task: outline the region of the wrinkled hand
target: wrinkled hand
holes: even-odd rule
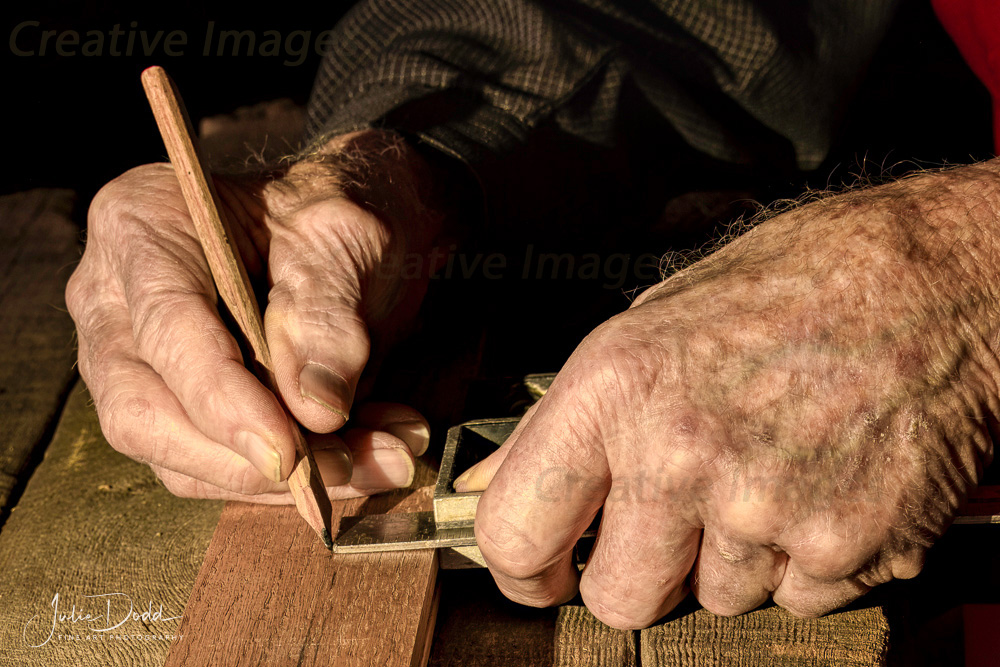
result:
[[[705,608],[724,615],[750,611],[770,598],[798,616],[820,615],[841,606],[881,583],[918,574],[926,550],[946,526],[992,456],[998,404],[997,202],[1000,164],[993,163],[918,177],[813,203],[764,222],[726,247],[642,294],[630,309],[597,328],[574,352],[544,397],[532,408],[500,451],[456,483],[461,491],[487,487],[478,508],[475,535],[500,589],[515,601],[538,606],[565,601],[578,591],[596,617],[617,628],[645,627],[672,609],[690,587]],[[581,577],[571,564],[571,547],[603,505],[599,536]]]
[[[67,288],[67,302],[79,335],[79,369],[94,398],[103,431],[112,447],[150,465],[166,486],[177,495],[285,503],[292,502],[286,482],[295,456],[291,425],[279,403],[244,366],[238,345],[220,318],[212,278],[171,166],[159,163],[133,169],[101,189],[90,208],[87,249]],[[216,185],[249,273],[270,286],[264,320],[279,390],[294,417],[312,432],[328,434],[344,426],[369,357],[398,338],[414,318],[427,285],[423,279],[404,280],[393,268],[406,255],[428,251],[441,219],[424,205],[424,163],[394,136],[376,132],[362,132],[335,138],[318,154],[264,180],[217,179]],[[391,404],[370,404],[359,409],[343,436],[310,436],[320,471],[333,498],[409,485],[414,473],[413,457],[428,447],[428,423],[412,408]]]

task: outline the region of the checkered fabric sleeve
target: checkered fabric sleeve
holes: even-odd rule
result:
[[[843,105],[891,19],[897,0],[361,0],[336,27],[333,47],[323,59],[308,108],[307,138],[315,142],[333,134],[371,126],[394,128],[424,141],[473,166],[497,160],[530,140],[542,124],[592,144],[612,146],[632,119],[631,101],[641,100],[690,146],[717,159],[750,165],[765,159],[778,143],[799,168],[815,168],[826,155]]]

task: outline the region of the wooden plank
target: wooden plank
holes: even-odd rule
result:
[[[435,550],[368,554],[332,554],[320,545],[292,508],[265,507],[233,502],[226,504],[184,614],[177,641],[168,655],[167,666],[230,665],[338,665],[418,666],[426,663],[435,612],[434,591],[438,566]],[[431,509],[431,486],[410,490],[403,490],[372,498],[334,502],[334,530],[341,516],[390,511],[420,511]],[[417,466],[420,483],[431,482],[435,473],[424,464]]]
[[[176,498],[163,487],[148,468],[114,451],[104,440],[87,391],[79,382],[70,394],[53,439],[0,535],[0,667],[78,667],[82,665],[162,665],[221,510],[224,503]],[[102,614],[109,601],[114,624],[125,618],[130,600],[139,614],[152,606],[158,618],[129,618],[112,631],[98,632],[109,624],[104,619],[57,622],[52,638],[45,640],[53,625],[52,600],[57,593],[59,609],[68,614],[75,605],[77,614]]]
[[[587,608],[581,605],[562,605],[559,610],[556,626],[555,656],[554,667],[631,667],[637,664],[637,653],[638,635],[636,631],[614,629],[604,624],[591,614]]]
[[[68,276],[79,256],[79,230],[68,217],[75,197],[70,190],[38,190],[0,197],[0,356],[0,425],[3,429],[0,444],[0,516],[8,509],[12,494],[18,487],[35,450],[53,424],[74,376],[75,349],[72,336],[73,325],[65,310],[63,291]]]
[[[523,607],[507,599],[500,593],[487,570],[447,570],[441,572],[442,601],[429,662],[430,667],[459,667],[497,665],[505,667],[553,667],[558,609]]]
[[[882,608],[874,607],[845,611],[814,619],[797,618],[777,607],[771,606],[734,617],[717,616],[703,609],[675,615],[668,621],[641,631],[640,648],[641,660],[643,667],[714,667],[721,665],[736,667],[764,667],[810,665],[820,667],[871,667],[885,664],[888,650],[889,624]]]

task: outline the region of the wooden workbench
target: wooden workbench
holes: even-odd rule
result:
[[[0,451],[0,507],[9,499],[17,503],[4,512],[0,536],[0,665],[161,665],[167,656],[223,507],[223,503],[173,498],[147,469],[112,450],[102,436],[86,390],[73,373],[72,325],[62,306],[62,289],[79,253],[78,230],[68,219],[72,193],[45,190],[0,197],[0,360],[0,422],[4,427]],[[662,623],[642,632],[617,632],[597,622],[579,603],[541,610],[522,608],[501,598],[485,571],[442,572],[442,597],[428,663],[432,665],[794,665],[878,665],[894,659],[901,664],[950,664],[961,655],[961,602],[1000,602],[998,530],[987,526],[948,536],[918,581],[893,583],[844,612],[803,622],[771,606],[734,619],[716,618],[689,600]],[[97,633],[90,622],[72,616],[53,622],[53,602],[61,613],[109,611],[116,630]],[[452,364],[435,364],[439,382],[469,385],[469,356]],[[452,405],[431,417],[441,421],[461,418],[460,406]],[[300,664],[265,652],[260,664]],[[413,376],[409,389],[427,395],[425,380]],[[468,338],[469,332],[456,330],[451,335]],[[434,391],[450,392],[446,383]],[[482,355],[481,344],[471,354]]]

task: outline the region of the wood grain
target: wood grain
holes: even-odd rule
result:
[[[478,570],[443,570],[440,575],[442,593],[441,606],[429,663],[430,667],[470,667],[499,665],[505,667],[552,667],[558,612],[557,608],[533,608],[521,606],[507,599],[500,593],[488,571]]]
[[[71,391],[53,439],[0,535],[0,667],[148,666],[162,664],[221,511],[223,502],[176,498],[166,490],[148,468],[114,451],[103,438],[89,395],[81,382]],[[52,623],[52,599],[58,592],[60,610],[98,612],[104,607],[104,599],[88,597],[117,593],[130,599],[136,609],[163,606],[162,619],[128,620],[111,632],[95,632],[107,622],[61,622],[53,639],[43,644]],[[124,597],[114,597],[112,617],[117,621],[127,612]]]
[[[0,423],[4,431],[0,444],[0,513],[7,509],[13,492],[19,488],[36,448],[46,440],[46,433],[54,422],[74,375],[75,347],[73,343],[73,324],[65,310],[63,293],[68,276],[79,257],[79,230],[69,218],[74,196],[70,190],[37,190],[0,197],[0,349],[4,355],[0,368]]]
[[[0,441],[0,510],[6,510],[12,494],[20,483],[32,456],[57,416],[66,392],[74,377],[73,362],[76,352],[73,342],[73,323],[67,314],[63,294],[70,271],[80,258],[79,230],[69,218],[74,198],[70,190],[33,190],[0,197],[0,314],[0,348],[4,355],[0,370],[0,422],[3,426],[3,437]]]
[[[717,616],[703,609],[676,616],[666,622],[641,631],[641,664],[645,667],[714,667],[721,665],[736,667],[789,667],[807,664],[817,667],[873,667],[885,664],[889,642],[889,623],[881,608],[873,607],[837,612],[821,618],[809,619],[797,618],[780,608],[771,606],[734,617]]]
[[[612,629],[594,617],[583,605],[563,605],[559,610],[556,628],[555,654],[554,667],[631,667],[637,664],[637,653],[638,635],[637,631]]]
[[[142,74],[142,82],[219,293],[236,321],[254,356],[255,373],[265,387],[281,401],[259,307],[242,258],[235,246],[231,228],[197,145],[189,117],[171,79],[161,67],[149,67]],[[311,450],[293,418],[289,416],[297,454],[295,466],[287,481],[299,513],[316,532],[328,549],[332,546],[330,527],[331,515],[330,503]]]
[[[223,511],[178,631],[180,637],[171,650],[166,663],[170,667],[207,665],[342,666],[418,666],[426,663],[435,612],[436,552],[432,550],[373,554],[332,554],[318,545],[292,509],[229,503]],[[333,502],[335,524],[341,516],[363,513],[430,510],[431,486],[415,490],[404,490],[366,499]],[[434,472],[421,465],[420,480],[431,481]]]

